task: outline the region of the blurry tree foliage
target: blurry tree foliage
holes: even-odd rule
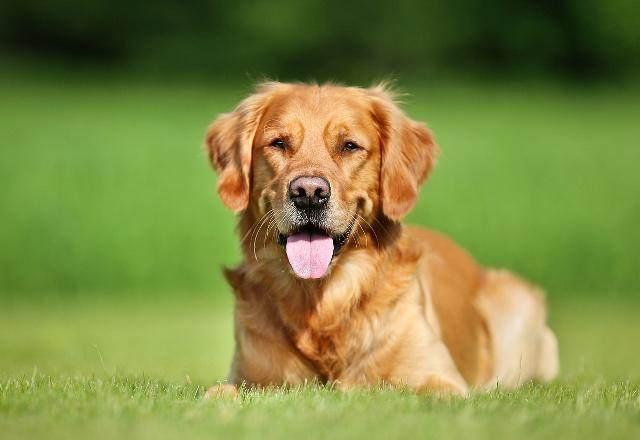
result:
[[[256,75],[264,73],[284,79],[296,77],[347,78],[372,72],[409,73],[418,76],[437,71],[481,71],[500,67],[503,72],[545,72],[594,76],[608,76],[636,70],[640,59],[640,3],[636,0],[450,0],[446,1],[418,0],[370,1],[304,0],[213,1],[209,0],[136,2],[129,0],[4,0],[0,5],[0,51],[6,54],[61,59],[65,61],[162,70],[188,70],[213,75],[243,74]]]

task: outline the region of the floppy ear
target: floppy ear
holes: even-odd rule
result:
[[[393,101],[393,96],[381,85],[368,90],[373,100],[373,115],[379,130],[382,150],[381,177],[381,199],[382,211],[385,216],[394,221],[398,221],[411,210],[417,199],[419,186],[426,178],[433,166],[439,150],[434,140],[431,132],[426,126],[407,117]]]
[[[218,192],[223,202],[227,207],[235,212],[245,211],[249,203],[250,187],[250,175],[253,140],[262,115],[267,105],[269,93],[274,84],[264,84],[259,86],[255,94],[251,95],[240,103],[233,112],[222,114],[209,126],[206,134],[205,143],[211,163],[218,174]]]

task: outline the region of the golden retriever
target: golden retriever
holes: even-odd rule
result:
[[[400,221],[415,204],[419,188],[435,164],[438,150],[430,129],[406,116],[394,101],[392,93],[383,85],[368,88],[269,82],[260,86],[233,111],[219,116],[207,130],[206,147],[212,164],[218,174],[218,192],[224,204],[237,213],[244,261],[225,275],[235,294],[235,351],[227,383],[211,388],[206,395],[235,394],[238,386],[298,385],[309,382],[328,383],[342,389],[385,384],[426,392],[465,395],[469,390],[499,386],[511,388],[530,380],[548,381],[558,374],[557,338],[547,326],[543,292],[507,271],[483,268],[451,240],[437,232],[403,225]]]

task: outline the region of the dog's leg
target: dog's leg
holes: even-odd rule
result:
[[[488,388],[498,386],[508,388],[514,388],[529,380],[549,381],[558,374],[558,355],[556,337],[546,324],[546,306],[543,292],[506,271],[489,270],[486,274],[486,278],[478,293],[476,307],[486,320],[492,341],[493,366],[493,376],[484,386]]]
[[[238,397],[239,393],[238,389],[235,385],[226,383],[227,384],[221,384],[215,385],[211,387],[205,392],[204,399],[234,399]]]
[[[415,390],[417,393],[424,394],[433,394],[440,397],[453,396],[466,397],[468,392],[467,387],[458,381],[451,379],[447,379],[439,375],[431,375],[426,377],[423,384]]]
[[[559,369],[558,349],[557,338],[551,329],[547,327],[544,328],[542,337],[541,348],[538,365],[536,377],[539,380],[546,382],[550,381],[557,376]]]
[[[389,349],[392,354],[392,361],[385,364],[392,365],[392,370],[383,375],[386,380],[401,387],[405,387],[413,390],[418,393],[432,393],[440,396],[447,395],[465,396],[468,391],[468,386],[458,370],[447,348],[441,338],[429,324],[423,319],[406,319],[413,324],[408,326],[404,337],[399,337],[393,348]]]

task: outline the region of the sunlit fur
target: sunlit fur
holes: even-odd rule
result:
[[[530,379],[549,380],[557,373],[557,349],[554,335],[547,327],[543,294],[512,274],[482,268],[467,253],[436,232],[403,226],[400,220],[415,205],[419,187],[433,167],[439,150],[429,128],[408,118],[393,101],[393,96],[383,84],[369,89],[331,85],[264,83],[231,113],[220,115],[209,128],[205,141],[212,163],[218,174],[218,191],[223,202],[240,216],[238,226],[244,262],[225,273],[235,295],[235,351],[228,383],[260,386],[328,382],[345,389],[386,383],[419,391],[464,394],[471,387],[516,386]],[[329,234],[351,233],[345,246],[334,258],[325,277],[318,280],[301,280],[293,273],[277,236],[289,234],[301,219],[286,195],[289,182],[297,176],[324,176],[331,184],[331,198],[321,225]],[[341,148],[348,139],[362,148],[347,152]],[[287,148],[274,148],[273,139],[285,139]]]

